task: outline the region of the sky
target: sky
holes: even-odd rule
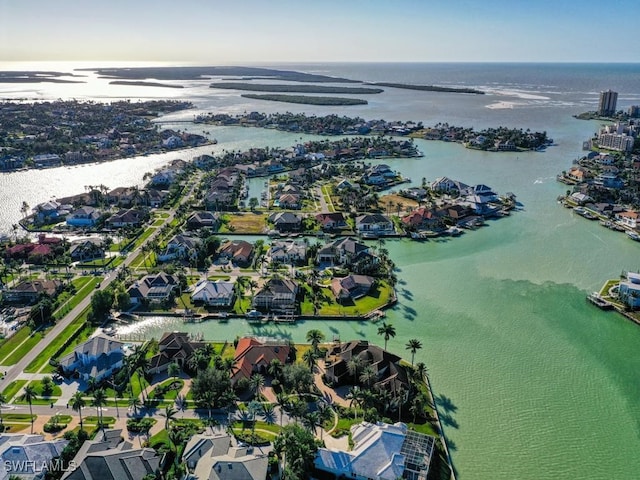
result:
[[[215,65],[258,63],[341,62],[640,62],[640,50],[637,46],[637,22],[640,17],[640,0],[527,0],[182,0],[0,0],[0,62],[30,61],[175,62]]]

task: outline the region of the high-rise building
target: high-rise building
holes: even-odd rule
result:
[[[610,90],[600,92],[600,95],[598,109],[598,114],[602,116],[607,116],[615,114],[618,95],[618,93]]]
[[[633,105],[629,107],[628,112],[629,117],[636,118],[640,117],[640,106],[638,105]]]

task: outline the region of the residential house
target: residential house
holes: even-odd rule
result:
[[[615,215],[615,219],[622,224],[622,225],[631,229],[636,229],[638,226],[638,219],[639,215],[637,211],[627,210],[626,211],[620,212]]]
[[[205,342],[194,341],[190,338],[188,333],[182,332],[165,332],[160,339],[158,343],[158,353],[153,356],[149,362],[149,372],[153,374],[157,374],[167,370],[171,363],[175,363],[183,368],[187,366],[189,360],[196,350],[204,346]]]
[[[565,175],[567,178],[577,183],[581,183],[587,180],[588,176],[587,170],[582,167],[575,166],[568,170]]]
[[[77,375],[84,381],[88,381],[90,377],[100,381],[109,377],[123,365],[124,357],[124,353],[123,348],[125,344],[108,336],[100,334],[91,338],[85,342],[77,346],[73,351],[59,359],[59,366],[64,374],[68,376]]]
[[[321,213],[316,215],[315,217],[323,231],[330,231],[341,230],[348,227],[346,220],[342,212],[337,212],[333,213]]]
[[[18,478],[22,480],[37,480],[44,479],[48,471],[48,467],[54,463],[53,461],[61,456],[63,450],[69,442],[61,438],[46,441],[42,435],[14,434],[3,433],[0,437],[0,466],[0,480],[8,480],[12,478]]]
[[[168,190],[160,190],[152,188],[144,190],[144,200],[147,205],[152,208],[158,208],[162,206],[165,202],[169,194]]]
[[[171,169],[164,169],[154,174],[151,178],[149,184],[155,186],[168,186],[175,182],[178,172],[178,171]]]
[[[434,209],[425,207],[420,207],[401,219],[406,228],[420,230],[418,229],[435,230],[439,230],[443,228],[444,224],[441,218]]]
[[[285,241],[276,241],[272,242],[269,254],[272,262],[279,262],[283,264],[299,265],[306,263],[307,251],[307,244],[303,241],[299,241],[287,240]]]
[[[625,185],[622,179],[618,177],[618,175],[611,173],[602,173],[596,177],[593,181],[593,185],[600,186],[606,188],[616,189],[620,189]]]
[[[35,303],[43,294],[51,297],[55,296],[62,288],[63,284],[60,280],[28,280],[22,282],[10,289],[5,290],[3,294],[4,299],[9,302],[15,303],[30,304]]]
[[[121,437],[122,430],[107,430],[98,433],[95,439],[85,441],[72,461],[78,467],[69,470],[64,473],[61,480],[140,480],[160,475],[160,462],[161,458],[152,448],[133,448],[133,444],[128,441],[123,441]]]
[[[383,215],[381,214],[374,213],[372,214],[366,214],[356,217],[355,224],[357,231],[363,233],[373,233],[377,235],[387,235],[395,233],[393,222]]]
[[[345,237],[329,242],[319,249],[317,253],[317,261],[320,265],[328,266],[339,265],[348,266],[353,264],[365,257],[372,257],[369,247],[365,244],[358,241],[350,237]]]
[[[85,261],[104,257],[105,253],[104,249],[102,247],[102,241],[97,238],[87,238],[89,239],[80,240],[72,243],[70,247],[70,256],[73,261]]]
[[[399,422],[392,424],[363,422],[351,427],[351,439],[354,445],[349,451],[320,447],[317,452],[314,464],[317,469],[332,474],[336,478],[348,478],[358,480],[395,480],[403,478],[410,480],[426,479],[435,448],[436,438],[428,435],[409,430],[406,424]]]
[[[271,278],[265,284],[261,290],[257,293],[253,299],[252,305],[254,308],[266,311],[285,311],[289,312],[296,309],[299,286],[295,281],[283,278]]]
[[[157,258],[160,262],[164,262],[178,259],[183,260],[192,260],[196,258],[202,242],[200,238],[181,234],[177,234],[169,241],[163,251],[159,254]]]
[[[281,208],[298,209],[302,208],[301,207],[301,196],[297,194],[289,193],[284,193],[278,197],[277,205],[273,204]]]
[[[220,225],[220,214],[204,211],[199,211],[191,214],[188,218],[186,222],[188,229],[210,228],[213,230],[217,230]]]
[[[71,212],[66,218],[67,225],[74,227],[93,227],[99,219],[101,215],[100,211],[92,207],[88,206],[84,206]]]
[[[349,384],[353,383],[353,377],[349,372],[348,363],[351,358],[358,357],[362,363],[362,368],[369,366],[377,373],[377,379],[372,388],[388,390],[393,393],[401,391],[410,391],[410,384],[406,369],[400,363],[402,358],[364,340],[356,340],[337,345],[327,352],[325,359],[325,374],[327,379],[337,385]]]
[[[435,181],[431,183],[430,187],[432,191],[448,193],[457,193],[462,191],[468,188],[468,185],[458,181],[453,180],[447,177],[438,177]]]
[[[181,462],[186,465],[188,471],[183,480],[266,480],[269,461],[267,450],[250,447],[245,445],[239,446],[234,438],[225,432],[196,434],[189,441],[185,447]]]
[[[278,212],[270,215],[268,220],[273,223],[275,230],[281,233],[290,232],[296,232],[301,230],[302,222],[302,216],[289,212]]]
[[[619,299],[627,306],[632,309],[636,309],[640,308],[640,273],[628,272],[626,274],[626,279],[620,282],[618,291]]]
[[[345,189],[348,189],[359,188],[359,185],[352,182],[346,179],[343,179],[338,182],[334,188],[338,191]]]
[[[135,209],[130,209],[126,210],[121,210],[109,217],[106,221],[106,225],[111,228],[134,227],[140,226],[146,218],[146,215],[143,211]]]
[[[342,278],[334,277],[331,282],[331,289],[337,301],[342,302],[349,299],[354,300],[368,294],[376,280],[373,277],[365,275],[351,274]]]
[[[416,187],[412,187],[407,189],[400,192],[400,193],[409,198],[419,201],[423,200],[427,197],[428,193],[427,189]]]
[[[243,240],[232,240],[234,241],[229,241],[222,245],[219,252],[219,255],[222,260],[231,261],[236,264],[241,265],[249,265],[253,252],[253,245],[250,243]]]
[[[147,275],[140,280],[133,283],[127,290],[133,305],[139,305],[146,301],[151,302],[161,302],[169,300],[172,296],[175,290],[179,285],[178,279],[174,276],[163,272],[153,275]]]
[[[34,222],[38,224],[56,222],[65,217],[73,208],[72,206],[63,204],[54,200],[49,200],[51,201],[44,202],[37,205],[32,209],[34,213]]]
[[[192,303],[200,302],[209,306],[218,307],[230,307],[234,304],[235,298],[235,282],[229,281],[218,280],[214,282],[206,280],[200,280],[195,286],[191,297]]]
[[[140,201],[140,194],[139,190],[135,187],[118,187],[108,192],[107,197],[107,202],[113,205],[117,205],[121,207],[129,207],[133,205],[135,201]]]
[[[241,378],[249,379],[254,373],[266,374],[270,363],[276,358],[282,365],[291,360],[290,356],[292,352],[288,342],[282,339],[269,338],[242,337],[239,340],[235,350],[234,359],[234,365],[232,375],[232,382],[235,383]]]

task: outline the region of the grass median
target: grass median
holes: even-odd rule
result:
[[[40,355],[33,359],[31,363],[23,370],[27,373],[36,373],[48,363],[49,359],[53,358],[53,357],[73,333],[84,326],[88,315],[89,307],[88,307],[75,319],[52,341],[47,345]]]

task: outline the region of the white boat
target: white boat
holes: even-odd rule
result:
[[[640,241],[640,235],[638,232],[634,231],[627,231],[626,233],[631,239],[636,241]]]

